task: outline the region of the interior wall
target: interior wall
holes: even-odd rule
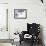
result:
[[[44,15],[45,13],[44,12],[44,8],[45,10],[44,6],[40,0],[11,0],[9,4],[10,4],[9,7],[9,13],[10,11],[9,18],[9,29],[11,32],[12,34],[13,32],[18,30],[19,31],[23,31],[27,30],[27,23],[39,23],[44,26],[45,26],[46,23],[42,21],[45,21],[46,20],[46,16]],[[25,19],[14,19],[14,9],[27,9],[27,18]]]
[[[27,30],[27,23],[40,23],[42,25],[44,38],[45,43],[46,45],[46,35],[45,37],[46,31],[46,22],[45,9],[45,3],[44,6],[40,0],[8,0],[9,4],[8,8],[9,10],[8,19],[9,23],[8,21],[8,27],[9,25],[8,29],[10,32],[10,34],[11,38],[15,38],[13,36],[14,32],[19,31],[20,32],[24,30],[24,31]],[[14,19],[14,9],[27,9],[27,18],[25,19]],[[4,1],[2,2],[8,2],[5,0],[0,0],[0,2]],[[1,44],[0,46],[5,46],[5,44]],[[11,44],[10,46],[12,46]],[[44,2],[45,2],[45,1],[44,0]],[[8,44],[7,43],[7,45],[8,45]]]
[[[8,0],[0,0],[0,3],[8,3]]]
[[[14,32],[19,31],[19,32],[24,31],[28,30],[27,29],[27,23],[40,23],[38,24],[42,25],[42,29],[45,43],[46,43],[46,36],[45,38],[46,30],[46,22],[45,9],[45,4],[41,4],[43,3],[39,0],[10,0],[9,3],[9,29],[11,38],[15,38],[13,37],[14,33]],[[27,9],[27,18],[25,19],[14,19],[14,9]],[[44,0],[44,2],[45,2],[45,1]]]

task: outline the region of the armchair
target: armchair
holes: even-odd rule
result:
[[[29,38],[31,39],[28,38],[25,39],[28,40],[29,39],[30,42],[33,46],[33,44],[34,42],[39,43],[40,38],[39,40],[40,27],[40,24],[33,23],[31,24],[27,23],[27,31],[23,31],[20,33],[23,33],[19,35],[20,37],[20,45],[22,41],[25,41],[24,35],[27,34],[31,35],[33,37]]]

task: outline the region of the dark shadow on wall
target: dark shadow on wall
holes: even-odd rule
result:
[[[40,34],[39,38],[40,36],[42,46],[46,46],[44,44],[44,40],[43,33],[44,35],[43,31],[43,27],[44,26],[40,25]]]

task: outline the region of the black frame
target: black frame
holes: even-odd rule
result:
[[[14,9],[14,18],[17,19],[26,19],[27,17],[27,9],[18,9]],[[16,18],[15,11],[18,10],[19,11],[20,10],[20,12],[25,11],[26,11],[26,17],[22,17]]]

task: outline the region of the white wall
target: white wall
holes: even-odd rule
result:
[[[8,0],[0,0],[0,3],[8,3]]]
[[[8,18],[9,22],[8,24],[9,26],[9,30],[8,28],[9,32],[10,30],[11,38],[14,38],[12,37],[14,32],[18,30],[20,33],[23,29],[24,30],[28,29],[25,27],[27,27],[27,23],[31,23],[35,22],[36,23],[40,23],[42,25],[43,29],[44,41],[46,42],[46,36],[45,38],[46,30],[46,22],[45,9],[45,4],[43,5],[40,0],[8,0],[9,4],[9,8],[8,6],[9,10],[9,15],[8,13],[9,20]],[[27,19],[14,19],[14,9],[27,9]],[[6,2],[7,2],[7,1],[6,0]],[[45,1],[44,0],[44,2],[45,2]],[[45,43],[45,44],[46,44],[46,43]]]
[[[9,18],[9,28],[10,26],[9,31],[10,29],[11,33],[17,30],[19,31],[26,30],[27,23],[34,23],[32,22],[41,23],[39,24],[44,25],[44,24],[43,20],[44,22],[46,18],[45,19],[44,11],[44,7],[40,1],[41,0],[11,0],[9,4],[10,4],[9,7],[9,13],[10,11]],[[14,19],[14,9],[27,9],[27,19]]]
[[[10,11],[9,18],[9,31],[11,32],[10,35],[11,33],[11,38],[14,38],[12,37],[14,32],[18,30],[20,33],[22,30],[26,30],[27,28],[27,23],[40,23],[42,25],[43,31],[44,41],[46,42],[46,36],[45,38],[46,30],[46,21],[45,8],[45,3],[43,5],[42,2],[39,0],[10,0],[9,3],[9,13]],[[27,19],[14,19],[14,9],[27,9]],[[45,0],[43,1],[45,2]],[[45,43],[45,44],[46,44],[46,43]]]

